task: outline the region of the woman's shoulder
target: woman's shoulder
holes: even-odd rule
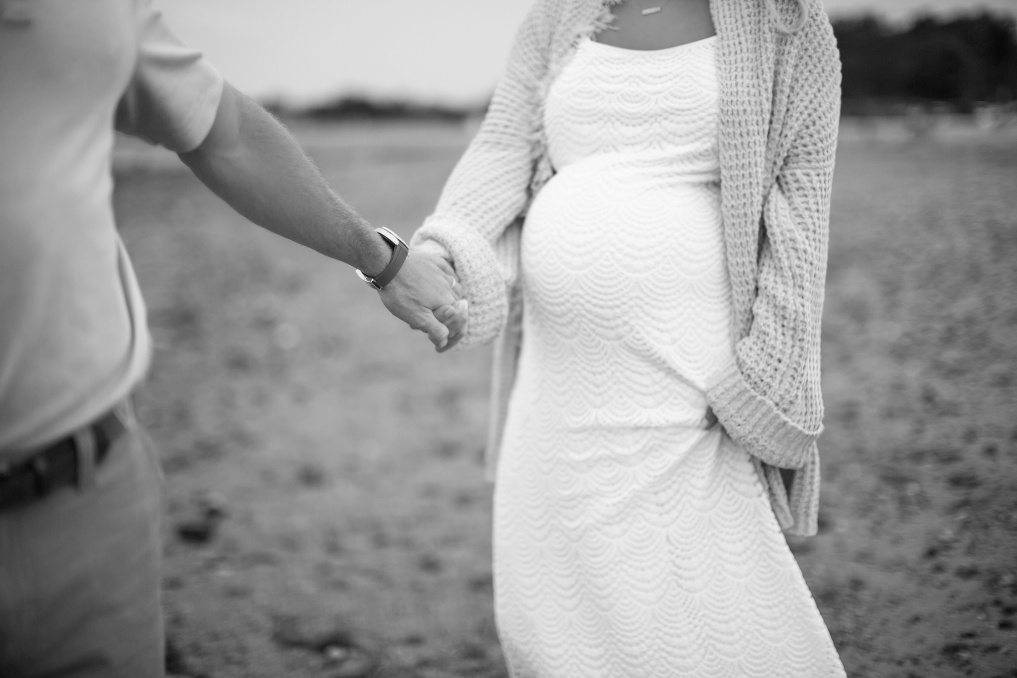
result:
[[[836,118],[839,107],[841,76],[841,64],[840,55],[830,20],[824,9],[820,0],[801,0],[808,9],[807,18],[800,30],[791,36],[778,51],[784,54],[777,59],[785,61],[785,66],[790,72],[791,81],[789,106],[807,110],[816,115],[826,113]]]
[[[517,39],[545,42],[560,29],[564,19],[569,13],[570,6],[576,4],[576,0],[532,0],[528,11],[519,29]]]
[[[840,70],[840,56],[831,22],[821,0],[798,0],[799,4],[807,13],[806,19],[800,30],[796,31],[786,46],[797,54],[797,70],[819,71],[827,73]]]
[[[530,7],[517,33],[516,45],[526,47],[527,57],[533,59],[539,57],[545,61],[567,49],[567,46],[575,42],[576,36],[592,30],[604,19],[604,14],[609,13],[608,4],[611,0],[531,0]]]
[[[821,0],[803,0],[808,13],[808,18],[802,30],[803,37],[826,51],[836,53],[836,42],[831,22]]]
[[[535,18],[545,23],[545,28],[549,28],[553,27],[554,23],[559,22],[565,17],[569,15],[571,9],[584,4],[589,4],[590,0],[531,0],[528,14],[531,19]]]

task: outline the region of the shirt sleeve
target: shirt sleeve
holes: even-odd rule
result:
[[[165,26],[161,13],[152,7],[151,0],[136,0],[137,61],[133,75],[118,105],[114,124],[118,131],[145,139],[179,153],[193,150],[205,139],[215,119],[223,88],[223,79],[199,51],[186,45]]]
[[[538,0],[524,20],[516,35],[505,70],[496,87],[481,127],[449,177],[434,212],[414,235],[411,245],[444,257],[451,262],[470,307],[469,327],[459,346],[463,348],[492,341],[505,325],[509,313],[508,294],[518,270],[519,219],[531,195],[539,160],[544,154],[539,126],[549,71],[552,30],[557,25],[550,0]]]

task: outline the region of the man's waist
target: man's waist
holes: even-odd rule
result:
[[[14,463],[92,423],[114,408],[131,393],[144,374],[148,361],[147,353],[137,355],[132,353],[120,359],[120,364],[84,373],[80,371],[63,386],[40,379],[35,384],[31,384],[32,370],[20,375],[20,379],[4,380],[0,385],[0,464]]]
[[[126,431],[133,419],[130,401],[125,399],[90,423],[57,440],[38,449],[33,450],[16,461],[0,460],[0,512],[13,510],[30,505],[65,487],[76,486],[83,488],[91,483],[95,467],[104,461],[116,442]]]

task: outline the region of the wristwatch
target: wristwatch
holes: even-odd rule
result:
[[[408,245],[393,231],[385,227],[380,227],[375,230],[393,249],[392,257],[387,267],[377,276],[369,277],[357,268],[356,272],[360,279],[376,290],[381,290],[395,278],[405,261],[409,251]]]

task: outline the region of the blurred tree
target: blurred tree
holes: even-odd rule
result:
[[[871,16],[834,21],[834,28],[843,61],[844,113],[855,114],[885,113],[905,105],[947,105],[955,110],[970,112],[978,102],[1009,103],[1017,97],[1017,29],[1012,18],[985,13],[944,20],[924,16],[908,27],[894,28]]]
[[[331,102],[308,109],[305,113],[313,118],[333,120],[378,120],[407,119],[461,122],[472,112],[473,108],[425,104],[399,100],[384,100],[361,95],[348,95],[339,97]]]

